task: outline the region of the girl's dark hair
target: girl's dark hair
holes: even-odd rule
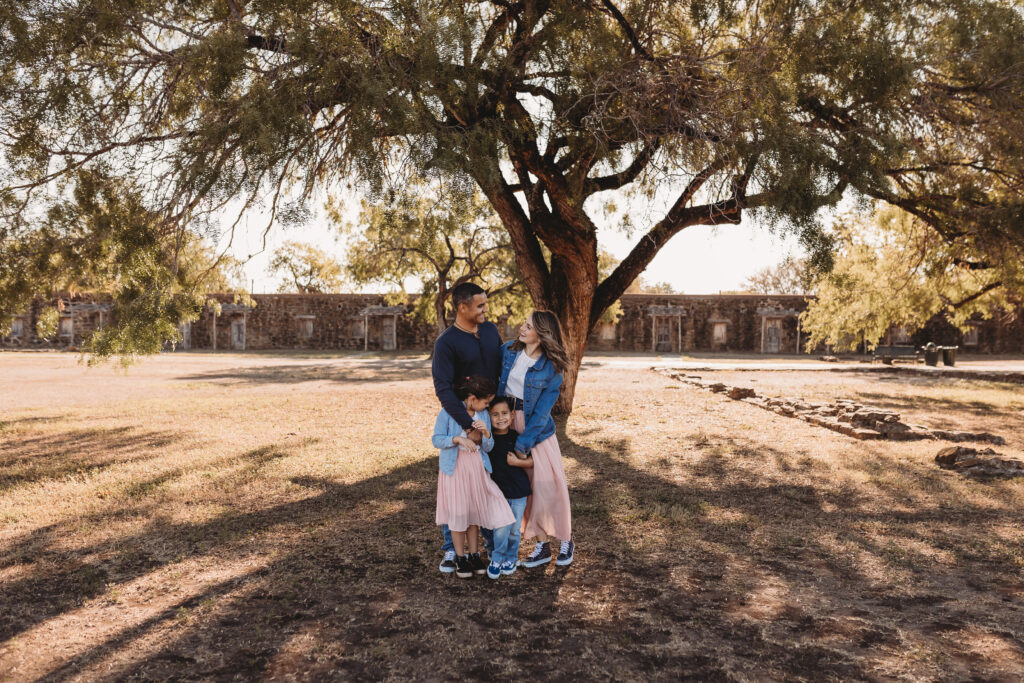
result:
[[[497,388],[494,381],[485,376],[479,375],[475,375],[457,379],[454,383],[453,388],[457,397],[461,400],[465,400],[468,396],[472,395],[478,398],[484,398],[492,396],[496,393]]]

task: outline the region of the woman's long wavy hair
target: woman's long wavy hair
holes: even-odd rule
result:
[[[555,314],[546,310],[534,310],[529,317],[532,321],[533,326],[539,337],[540,347],[559,372],[564,372],[569,365],[568,358],[563,346],[563,337],[560,322]],[[511,348],[516,351],[524,349],[526,345],[517,339],[513,344]]]

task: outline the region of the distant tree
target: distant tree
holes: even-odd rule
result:
[[[894,208],[881,208],[872,217],[848,216],[835,223],[838,251],[833,271],[816,279],[816,295],[801,318],[802,328],[809,333],[808,349],[824,343],[840,350],[851,350],[864,340],[870,347],[880,342],[895,325],[905,326],[909,333],[921,328],[932,316],[941,315],[954,325],[966,330],[968,321],[976,317],[986,318],[1015,308],[1024,297],[1024,249],[1010,242],[981,241],[969,236],[947,240],[912,215]]]
[[[268,266],[268,273],[272,275],[282,274],[285,278],[279,288],[279,292],[318,293],[326,293],[339,292],[344,285],[343,266],[338,260],[323,250],[313,245],[289,240],[275,251]]]
[[[784,295],[797,295],[809,293],[813,287],[814,274],[807,259],[798,257],[788,254],[776,265],[763,268],[747,279],[744,284],[744,290],[752,293],[767,295],[775,294]]]
[[[387,201],[363,203],[358,230],[352,230],[355,239],[349,246],[346,270],[357,284],[382,284],[405,296],[405,282],[411,278],[420,281],[422,296],[417,300],[416,317],[434,322],[440,334],[447,326],[449,297],[453,288],[466,281],[474,281],[487,291],[490,315],[524,316],[530,301],[518,272],[514,253],[505,232],[489,204],[472,188],[422,180],[410,185]],[[340,224],[340,211],[331,213]]]
[[[644,277],[638,277],[626,290],[624,293],[631,294],[637,294],[641,293],[650,294],[679,294],[671,284],[667,282],[660,282],[652,284],[648,283]]]

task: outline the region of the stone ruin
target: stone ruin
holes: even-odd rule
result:
[[[969,475],[1006,476],[1024,476],[1024,463],[1019,460],[999,457],[999,454],[990,448],[982,449],[977,449],[961,446],[950,446],[940,450],[935,457],[935,461],[941,468],[960,472]]]
[[[667,368],[651,368],[675,380],[757,406],[780,415],[797,419],[861,440],[876,439],[896,441],[932,440],[984,442],[1000,445],[1006,443],[1004,438],[990,433],[937,429],[902,422],[899,414],[894,411],[865,405],[849,399],[839,399],[831,402],[807,401],[801,399],[761,397],[751,388],[729,386],[721,382],[710,381]]]

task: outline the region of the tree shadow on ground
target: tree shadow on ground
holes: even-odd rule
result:
[[[422,359],[397,360],[391,359],[371,359],[333,363],[290,365],[271,365],[255,367],[241,367],[220,371],[202,372],[178,377],[184,381],[200,381],[221,383],[258,384],[295,384],[311,382],[377,383],[423,379],[430,377],[430,365]]]
[[[172,431],[141,430],[129,427],[66,430],[41,436],[28,436],[5,439],[0,455],[0,492],[25,484],[61,479],[70,476],[86,476],[117,465],[148,460],[159,456],[158,450],[180,440],[180,435]],[[38,418],[46,422],[50,418]]]
[[[199,582],[185,595],[46,673],[45,681],[99,674],[115,678],[181,678],[288,677],[352,679],[469,677],[690,678],[864,679],[875,676],[878,653],[899,657],[921,643],[943,643],[969,624],[980,623],[1003,639],[1011,657],[1024,656],[1018,614],[991,591],[1014,574],[992,567],[1006,559],[1001,548],[979,546],[969,540],[1018,512],[1002,505],[957,501],[936,482],[933,493],[908,496],[898,482],[922,475],[914,465],[865,458],[863,468],[897,467],[896,485],[880,479],[871,491],[831,485],[831,469],[808,453],[792,454],[723,435],[695,438],[653,465],[636,466],[623,439],[586,443],[568,438],[559,426],[563,455],[577,464],[572,492],[579,556],[573,568],[521,571],[497,581],[462,581],[438,575],[439,533],[433,523],[436,460],[428,458],[349,484],[307,475],[291,478],[306,497],[253,510],[230,510],[202,522],[170,522],[154,516],[143,529],[71,551],[57,547],[79,520],[56,526],[27,541],[32,555],[59,558],[48,571],[3,584],[2,602],[12,608],[0,622],[0,638],[9,639],[136,579],[192,559],[244,568],[232,576]],[[757,473],[758,462],[790,462],[813,483],[800,485]],[[287,447],[270,445],[239,456],[240,466],[256,466],[290,453]],[[942,675],[991,675],[991,661],[952,662]],[[957,554],[957,561],[939,566],[923,552],[938,543]],[[910,662],[906,671],[935,672],[920,662]],[[895,510],[878,499],[905,502]]]

